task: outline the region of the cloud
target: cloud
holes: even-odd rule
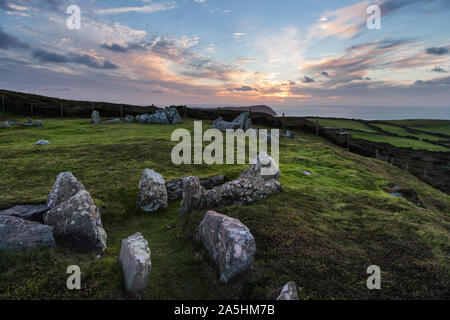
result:
[[[320,76],[321,75],[329,78],[330,77],[328,73],[329,72],[323,71],[319,71]]]
[[[420,80],[416,81],[415,84],[417,86],[444,86],[449,87],[450,85],[450,77],[444,77],[442,78],[438,78],[426,81]]]
[[[46,51],[41,49],[36,49],[38,50],[33,50],[32,54],[34,58],[41,62],[46,62],[62,64],[67,63],[72,63],[77,64],[84,65],[91,68],[98,69],[116,69],[119,67],[107,60],[101,61],[93,57],[86,54],[83,55],[72,53],[65,55],[60,54]]]
[[[442,73],[448,73],[446,70],[440,67],[436,67],[438,66],[434,67],[431,71],[433,72]]]
[[[305,76],[302,78],[299,79],[304,83],[312,83],[316,81],[312,78]]]
[[[446,47],[429,47],[431,48],[426,48],[426,50],[425,50],[427,54],[436,55],[444,55],[449,53],[449,49]]]
[[[227,90],[232,91],[240,91],[245,92],[254,91],[258,91],[258,90],[249,86],[242,86],[242,87],[230,89]]]
[[[170,2],[168,3],[153,3],[148,5],[142,6],[126,7],[122,7],[105,9],[101,9],[96,11],[97,14],[118,14],[130,12],[149,13],[172,10],[176,8],[177,7],[175,2]]]
[[[0,49],[29,49],[30,45],[19,40],[19,39],[4,32],[1,26],[0,27]]]

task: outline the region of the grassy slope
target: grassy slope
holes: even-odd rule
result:
[[[288,280],[295,280],[300,289],[302,299],[327,298],[450,298],[449,264],[450,260],[450,198],[397,168],[383,162],[348,153],[314,136],[301,134],[294,140],[283,140],[280,149],[283,192],[269,199],[243,207],[215,208],[220,212],[238,218],[249,227],[256,239],[257,253],[254,268],[226,285],[218,282],[218,273],[202,246],[192,240],[192,236],[205,211],[193,212],[184,222],[177,219],[179,201],[170,203],[169,208],[150,214],[134,209],[140,175],[145,167],[154,168],[168,179],[188,175],[207,176],[222,173],[229,179],[235,178],[246,166],[214,165],[176,166],[170,163],[171,148],[170,135],[174,127],[158,125],[124,124],[101,124],[93,127],[85,120],[44,120],[43,128],[17,128],[0,131],[0,209],[17,204],[44,201],[58,172],[71,171],[86,187],[100,208],[104,226],[108,234],[108,252],[100,259],[87,252],[77,252],[59,245],[57,249],[28,252],[0,252],[0,298],[123,298],[123,281],[118,259],[121,240],[139,230],[148,239],[152,252],[152,272],[146,295],[148,299],[252,298],[273,299]],[[428,209],[421,209],[402,199],[391,197],[381,189],[392,182],[415,191]],[[367,290],[365,269],[372,264],[380,265],[382,272],[382,290],[375,292]],[[66,267],[71,264],[80,265],[82,272],[82,291],[66,290]],[[53,144],[39,147],[32,144],[39,139],[48,139]],[[302,175],[302,169],[311,170],[312,176]],[[192,128],[192,121],[178,127]]]

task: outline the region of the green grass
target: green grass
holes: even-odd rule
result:
[[[14,128],[0,131],[0,209],[19,204],[44,202],[57,175],[60,171],[71,171],[86,187],[99,207],[108,237],[108,251],[98,260],[93,253],[73,250],[59,243],[56,249],[19,252],[0,251],[0,299],[125,299],[122,274],[118,259],[122,239],[138,231],[148,240],[152,254],[152,268],[149,285],[145,293],[145,299],[274,299],[284,284],[292,279],[298,284],[301,299],[450,298],[450,197],[397,168],[383,162],[346,152],[320,138],[298,132],[296,140],[281,139],[280,151],[283,192],[268,199],[244,207],[234,206],[210,209],[238,218],[248,226],[255,238],[257,251],[253,269],[225,284],[219,282],[219,273],[202,246],[193,240],[196,228],[206,210],[195,211],[180,221],[177,215],[180,201],[171,202],[168,208],[154,213],[144,213],[135,208],[139,178],[144,168],[152,168],[168,179],[189,175],[208,176],[222,173],[229,179],[236,178],[247,165],[172,165],[170,158],[171,150],[175,143],[170,141],[170,133],[177,127],[193,128],[192,120],[178,126],[131,124],[108,124],[90,125],[88,119],[57,120],[46,119],[42,128]],[[427,209],[419,208],[406,200],[389,196],[383,189],[391,183],[414,190]],[[82,291],[66,290],[66,267],[72,264],[80,265],[82,272]],[[373,264],[379,265],[382,271],[382,290],[372,292],[366,288],[367,267]],[[37,139],[47,139],[52,143],[48,146],[34,146]],[[305,176],[301,170],[309,170],[313,175]]]
[[[431,151],[441,151],[446,152],[450,151],[450,149],[443,146],[433,144],[419,140],[411,139],[400,137],[396,137],[379,134],[363,133],[361,132],[351,131],[352,137],[356,139],[361,139],[369,141],[376,142],[388,143],[392,145],[397,147],[419,149]]]
[[[416,137],[422,140],[425,139],[432,141],[439,141],[446,140],[445,138],[423,133],[412,133],[401,127],[396,126],[382,123],[372,123],[373,125],[378,127],[387,132],[393,133],[402,136],[406,137],[407,136],[411,136]]]
[[[318,118],[319,124],[320,126],[327,127],[336,127],[344,129],[349,129],[358,130],[366,132],[375,132],[377,131],[373,129],[363,123],[362,123],[358,121],[346,119],[334,119]],[[316,118],[309,118],[308,120],[315,122]]]
[[[385,121],[392,123],[410,127],[416,129],[428,132],[434,133],[438,133],[448,135],[450,135],[450,120],[425,120],[419,119],[417,120],[395,120]]]

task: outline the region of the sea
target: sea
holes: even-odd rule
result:
[[[375,120],[392,120],[415,119],[429,119],[450,120],[450,107],[424,107],[410,106],[406,107],[370,106],[284,106],[270,106],[277,114],[278,116],[282,116],[283,112],[287,116],[312,117],[321,117],[344,118],[352,119]],[[188,107],[205,108],[219,107],[218,105],[193,105]],[[228,107],[230,106],[222,105],[220,107]]]

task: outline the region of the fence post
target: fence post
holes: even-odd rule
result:
[[[5,101],[5,97],[6,96],[2,95],[2,107],[3,111],[6,111]]]
[[[347,150],[349,153],[350,147],[350,135],[348,132],[347,137]]]
[[[219,107],[218,110],[218,118],[222,117],[221,116],[221,107]]]
[[[187,119],[187,106],[185,106],[184,109],[184,118]]]
[[[30,103],[30,107],[31,111],[30,109],[31,113],[31,117],[34,117],[33,107],[33,103]]]
[[[316,136],[319,136],[319,128],[318,119],[316,119]]]
[[[123,118],[123,105],[121,105],[121,118]]]
[[[63,104],[64,103],[60,102],[60,116],[63,117]]]
[[[286,114],[282,113],[282,129],[286,128],[285,127],[285,115]]]

